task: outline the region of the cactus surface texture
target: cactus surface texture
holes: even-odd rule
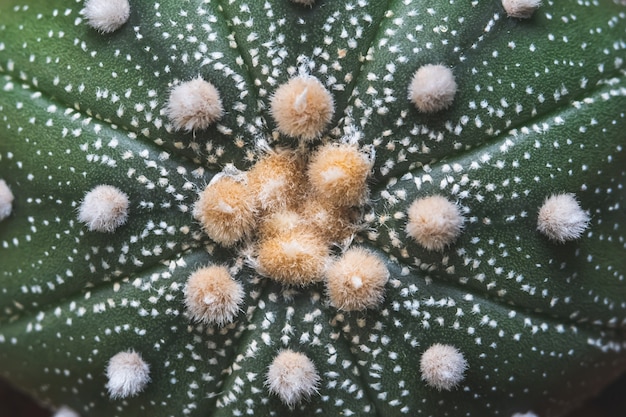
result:
[[[68,407],[83,417],[288,416],[558,417],[567,414],[626,370],[626,5],[620,0],[178,0],[1,0],[0,5],[0,376],[54,409]]]

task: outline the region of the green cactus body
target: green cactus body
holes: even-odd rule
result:
[[[128,21],[109,33],[88,26],[81,1],[5,0],[0,5],[0,180],[0,202],[9,214],[0,222],[0,375],[52,407],[66,404],[84,416],[237,416],[241,415],[468,416],[562,416],[626,370],[625,198],[626,8],[621,1],[546,1],[528,18],[509,17],[500,1],[321,1],[306,5],[284,0],[130,2]],[[216,243],[193,215],[199,193],[226,167],[248,173],[269,149],[292,149],[306,160],[324,143],[338,143],[348,137],[357,148],[375,154],[367,187],[357,205],[358,219],[346,215],[350,237],[329,248],[334,259],[353,247],[384,262],[378,277],[385,294],[372,293],[372,304],[352,311],[330,297],[323,280],[309,285],[283,285],[255,267],[255,231],[230,246]],[[283,133],[270,104],[275,91],[289,80],[300,75],[314,76],[333,98],[329,121],[302,141]],[[185,285],[191,273],[208,265],[223,265],[244,292],[233,313],[213,322],[189,311]],[[205,128],[178,129],[166,106],[173,87],[198,77],[213,83],[224,111]],[[413,201],[430,196],[443,196],[461,216],[452,237],[429,247],[407,233]],[[418,110],[409,98],[409,85],[418,68],[432,63],[451,69],[457,87],[452,100],[431,113]],[[80,207],[98,184],[117,187],[121,216],[93,229]],[[558,229],[547,236],[538,231],[539,208],[550,195],[568,195],[573,208],[556,222],[579,219],[571,239]],[[113,380],[107,367],[118,352],[130,354],[117,360],[135,363],[132,390]],[[303,373],[290,388],[272,375],[296,363]],[[444,376],[428,357],[452,369]],[[282,351],[283,368],[270,368]]]

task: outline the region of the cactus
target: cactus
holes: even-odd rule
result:
[[[626,9],[623,1],[455,1],[309,0],[142,2],[3,0],[0,11],[0,376],[54,409],[65,404],[84,416],[354,415],[359,416],[562,416],[626,371],[625,199]]]

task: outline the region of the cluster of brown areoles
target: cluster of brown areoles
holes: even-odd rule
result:
[[[382,292],[389,275],[382,261],[374,254],[361,248],[358,253],[361,259],[356,269],[342,274],[336,271],[345,269],[341,260],[348,256],[355,256],[354,249],[347,250],[338,260],[332,257],[333,247],[347,247],[354,233],[358,231],[362,209],[368,198],[368,180],[374,157],[354,143],[326,143],[309,154],[303,146],[297,149],[265,150],[258,162],[247,171],[240,171],[230,165],[217,175],[201,193],[194,207],[194,217],[200,222],[205,233],[215,242],[225,247],[241,245],[252,249],[251,264],[258,273],[288,286],[302,287],[325,280],[331,303],[337,308],[351,310],[375,307],[382,298]],[[316,105],[308,96],[306,105],[295,103],[310,114],[310,107]],[[303,100],[298,94],[293,94],[293,101]],[[310,126],[303,122],[304,128],[310,136]],[[330,96],[323,97],[328,108]],[[274,113],[274,117],[280,120],[281,114]],[[302,91],[308,87],[297,84]]]

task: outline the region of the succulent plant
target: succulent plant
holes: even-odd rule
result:
[[[54,408],[65,404],[85,416],[353,415],[358,416],[561,416],[626,371],[626,190],[626,155],[626,8],[623,1],[422,1],[342,0],[191,1],[3,0],[0,13],[0,376]]]

